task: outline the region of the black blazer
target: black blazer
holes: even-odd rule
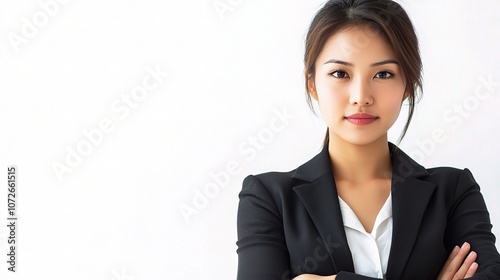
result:
[[[351,253],[347,243],[328,151],[326,146],[318,155],[295,170],[286,173],[272,172],[248,177],[244,180],[239,203],[237,227],[238,231],[238,280],[274,280],[289,279],[304,273],[323,275],[337,274],[337,279],[373,279],[355,274]],[[436,279],[442,267],[455,245],[461,246],[466,240],[478,255],[479,270],[472,279],[500,279],[500,256],[495,246],[495,238],[491,231],[492,227],[487,209],[479,187],[468,169],[440,168],[425,169],[389,142],[393,169],[392,176],[393,235],[386,276],[388,280],[413,279]]]

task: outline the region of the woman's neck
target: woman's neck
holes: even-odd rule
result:
[[[329,153],[332,164],[334,176],[336,180],[349,181],[355,183],[367,182],[367,180],[382,179],[390,179],[392,168],[387,136],[367,145],[356,145],[345,141],[336,137],[330,137],[329,146]]]

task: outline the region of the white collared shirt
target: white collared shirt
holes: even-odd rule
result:
[[[392,208],[392,204],[391,193],[377,216],[371,234],[366,231],[350,206],[339,197],[339,202],[348,244],[352,255],[355,273],[366,276],[378,278],[385,278],[391,246],[393,229]]]

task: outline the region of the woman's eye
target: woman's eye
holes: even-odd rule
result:
[[[393,77],[393,74],[387,71],[384,71],[377,73],[375,77],[375,78],[386,79]]]
[[[342,71],[335,71],[330,74],[330,75],[336,78],[347,78],[350,76],[346,73],[348,72]]]

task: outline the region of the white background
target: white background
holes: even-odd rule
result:
[[[274,170],[290,171],[319,152],[325,127],[309,110],[305,102],[302,73],[302,59],[305,34],[311,19],[324,1],[269,1],[221,0],[232,8],[222,13],[216,11],[213,0],[175,1],[119,1],[75,0],[52,7],[52,15],[47,15],[38,1],[0,0],[0,168],[4,182],[0,192],[0,279],[117,279],[235,279],[237,262],[236,247],[236,225],[237,197],[244,176]],[[500,103],[499,0],[400,1],[411,16],[419,35],[424,64],[425,91],[408,135],[400,146],[425,166],[469,167],[481,186],[489,208],[496,235],[500,234],[499,181],[500,150],[498,146],[500,118],[496,117]],[[18,230],[17,273],[7,272],[7,167],[10,163],[18,166]],[[170,73],[124,116],[111,107],[121,105],[121,96],[128,96],[148,76],[147,67]],[[57,163],[67,165],[68,152],[87,142],[82,130],[93,131],[107,118],[114,129],[86,149],[86,154],[59,178],[52,166]],[[227,176],[225,187],[204,202],[196,194],[215,181],[210,174],[222,176],[228,164],[237,164],[236,172]],[[269,122],[283,111],[293,116],[280,132],[270,130]],[[20,35],[34,20],[39,26],[17,46],[10,39]],[[250,146],[250,139],[260,135],[266,140],[255,154],[244,153]],[[391,141],[397,139],[406,115],[403,111],[400,120],[390,132]],[[430,140],[436,128],[446,135],[446,140],[440,143]],[[190,206],[198,212],[187,219],[179,211]],[[494,86],[486,89],[480,80],[495,81]],[[476,90],[489,95],[481,101],[475,96]],[[458,105],[466,108],[462,115],[455,111]],[[196,209],[193,200],[205,203]]]

